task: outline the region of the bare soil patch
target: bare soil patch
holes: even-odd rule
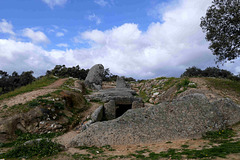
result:
[[[38,96],[42,96],[52,92],[56,91],[58,87],[59,87],[68,79],[66,78],[62,79],[60,79],[58,80],[52,84],[46,87],[43,87],[43,89],[36,90],[31,92],[29,92],[22,94],[16,96],[2,101],[1,100],[0,109],[5,105],[9,106],[8,107],[18,104],[23,104],[27,102],[37,98]]]

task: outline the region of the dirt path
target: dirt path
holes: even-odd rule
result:
[[[41,89],[29,92],[21,94],[11,98],[1,101],[0,108],[1,110],[1,107],[5,105],[10,106],[11,106],[21,103],[23,104],[27,102],[37,98],[38,96],[42,96],[49,93],[56,91],[58,87],[59,87],[68,79],[66,78],[62,79],[60,79],[51,84],[51,85],[44,87]]]
[[[75,136],[77,136],[77,134],[81,132],[81,126],[79,126],[81,125],[77,126],[72,130],[66,133],[61,136],[60,136],[55,139],[53,140],[55,140],[62,145],[65,145],[63,146],[68,147],[68,145]],[[88,119],[89,115],[90,117],[91,115],[100,105],[99,103],[91,103],[91,107],[88,110],[84,111],[82,115],[84,115],[83,119],[82,117],[82,122],[87,119]]]

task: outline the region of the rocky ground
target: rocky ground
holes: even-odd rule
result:
[[[81,123],[88,119],[91,114],[102,103],[96,102],[90,102],[90,107],[81,114],[82,115],[79,125],[60,136],[52,140],[55,141],[66,147],[66,150],[59,153],[57,155],[46,158],[38,158],[41,159],[67,160],[82,159],[161,159],[174,159],[176,155],[167,151],[174,151],[170,149],[173,149],[178,152],[182,152],[184,149],[195,150],[211,149],[215,146],[221,146],[222,143],[215,143],[208,139],[182,139],[148,144],[126,145],[117,145],[98,147],[87,147],[73,148],[68,146],[69,142],[80,132]],[[240,104],[240,94],[230,90],[223,90],[212,87],[210,83],[206,79],[202,78],[179,79],[173,78],[160,78],[152,80],[131,83],[132,88],[137,92],[139,96],[143,98],[146,107],[166,101],[170,101],[177,98],[185,95],[189,93],[203,93],[210,101],[225,97],[231,98],[236,103]],[[35,91],[14,97],[10,100],[4,101],[4,104],[8,104],[8,106],[20,103],[25,103],[32,100],[57,90],[67,79],[61,79],[53,84],[36,92]],[[240,124],[233,126],[232,128],[236,135],[227,137],[230,142],[236,142],[240,140]],[[237,160],[240,159],[240,153],[230,153],[224,158],[215,156],[218,160],[227,159],[233,159]],[[117,84],[113,83],[104,83],[103,88],[112,88]],[[165,158],[153,155],[161,152],[167,152]],[[1,148],[0,144],[0,153],[8,150],[10,148]],[[187,157],[187,155],[181,155],[181,159],[192,159]],[[213,158],[206,155],[201,157],[204,158]],[[235,146],[240,149],[240,144]],[[23,98],[27,96],[27,98]]]

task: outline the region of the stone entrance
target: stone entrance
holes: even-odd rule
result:
[[[124,105],[119,104],[121,105],[116,105],[116,118],[117,118],[123,115],[127,110],[132,109],[132,104],[122,104]]]

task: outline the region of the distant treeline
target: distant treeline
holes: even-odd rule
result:
[[[35,79],[36,78],[32,75],[33,73],[33,71],[22,72],[22,73],[20,76],[17,72],[13,72],[12,75],[9,75],[8,73],[1,70],[0,71],[0,95],[14,90],[15,89],[19,87],[24,86],[28,84],[33,82]]]
[[[236,76],[232,73],[229,71],[222,69],[221,69],[214,67],[209,67],[204,70],[202,70],[194,66],[193,67],[187,68],[185,72],[180,76],[183,77],[209,77],[224,78],[236,81],[240,81],[240,74],[237,76]]]
[[[79,66],[79,65],[71,67],[67,67],[64,65],[56,65],[53,70],[48,70],[46,73],[46,75],[52,75],[63,78],[66,77],[70,77],[77,78],[81,80],[84,80],[86,78],[89,71],[89,69],[81,69]]]
[[[108,68],[104,70],[104,74],[103,81],[109,81],[107,82],[116,81],[118,76],[119,75],[115,75],[110,72],[109,68]],[[122,76],[125,81],[130,81],[128,82],[132,81],[136,81],[134,78],[130,77],[128,77]]]
[[[0,95],[11,91],[22,86],[25,86],[42,77],[44,77],[43,76],[36,78],[33,75],[34,72],[32,71],[22,72],[21,76],[20,74],[19,76],[17,72],[14,71],[10,76],[7,72],[0,70]],[[67,67],[64,65],[57,65],[51,70],[49,70],[47,71],[45,76],[48,76],[53,75],[62,78],[70,77],[77,78],[81,80],[85,80],[89,71],[89,69],[81,69],[79,66],[79,65],[71,67]],[[108,68],[104,70],[104,75],[103,80],[106,81],[116,81],[117,77],[117,75],[113,75]],[[135,79],[131,77],[125,77],[123,78],[127,81],[135,81]]]

